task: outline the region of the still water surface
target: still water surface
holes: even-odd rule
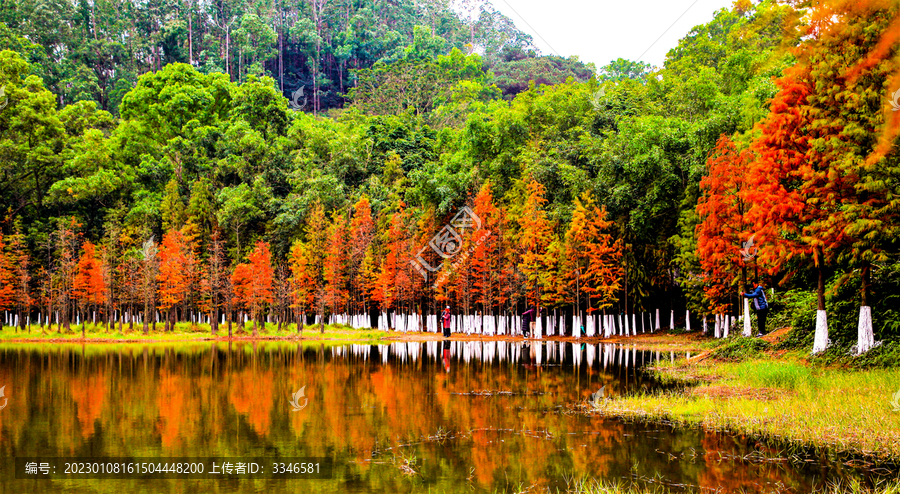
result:
[[[687,491],[754,492],[812,492],[828,481],[860,474],[813,456],[802,462],[778,460],[778,450],[750,439],[722,433],[574,414],[571,405],[591,398],[592,392],[610,396],[660,388],[640,367],[659,359],[672,359],[675,355],[609,344],[438,341],[374,346],[352,345],[328,347],[283,343],[223,343],[70,346],[0,345],[0,382],[8,402],[0,412],[0,492],[468,492],[567,491],[567,480],[583,478],[662,485]],[[220,457],[243,458],[327,457],[333,459],[333,478],[324,480],[246,479],[192,480],[81,479],[77,480],[14,480],[15,457]],[[303,387],[302,410],[294,411],[290,398]]]

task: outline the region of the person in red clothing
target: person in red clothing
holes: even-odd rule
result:
[[[447,306],[442,313],[441,317],[443,324],[443,334],[445,338],[449,338],[451,334],[450,331],[451,317],[450,308],[451,307]]]

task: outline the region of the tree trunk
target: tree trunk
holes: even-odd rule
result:
[[[858,354],[864,353],[874,347],[875,343],[873,329],[871,310],[869,303],[869,296],[870,276],[871,266],[869,262],[865,262],[861,270],[861,280],[862,284],[861,291],[861,302],[858,329],[858,342],[856,352]]]
[[[192,9],[188,9],[188,33],[189,55],[189,62],[193,67],[193,54],[192,31]]]
[[[825,288],[825,270],[824,270],[822,253],[820,249],[819,254],[818,276],[817,299],[817,309],[815,338],[812,353],[815,354],[824,351],[828,345],[828,333],[827,316],[825,308],[825,298],[824,294]]]

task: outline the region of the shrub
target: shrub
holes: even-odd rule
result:
[[[739,336],[735,336],[728,339],[727,343],[720,346],[711,353],[712,357],[719,360],[730,361],[741,361],[750,359],[763,357],[765,351],[770,349],[771,345],[763,340],[755,338],[748,338]]]

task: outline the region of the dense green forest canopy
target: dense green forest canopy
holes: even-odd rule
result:
[[[140,74],[158,70],[171,63],[187,63],[203,74],[226,73],[232,82],[245,82],[249,76],[271,76],[286,97],[303,88],[312,112],[344,106],[346,89],[355,86],[356,70],[409,57],[410,46],[443,55],[455,47],[466,53],[481,53],[485,69],[498,72],[498,87],[511,96],[525,88],[530,78],[543,83],[562,83],[569,75],[586,81],[594,71],[577,60],[538,56],[530,36],[518,30],[509,18],[494,9],[489,2],[434,0],[313,0],[300,2],[215,0],[210,2],[163,0],[148,2],[118,0],[89,2],[80,0],[17,0],[0,3],[0,47],[18,51],[63,106],[80,101],[96,101],[99,108],[115,114],[125,94],[134,87]],[[416,25],[431,32],[426,44],[414,43]]]
[[[814,288],[816,273],[825,270],[834,292],[859,289],[861,268],[880,297],[878,316],[900,321],[884,301],[896,296],[898,245],[889,235],[866,234],[875,223],[892,232],[898,182],[896,145],[872,159],[884,139],[895,140],[884,99],[896,68],[896,47],[882,37],[897,15],[897,6],[874,0],[836,27],[811,22],[802,3],[739,1],[684,37],[659,69],[619,58],[595,73],[575,60],[535,56],[530,40],[501,15],[485,6],[474,23],[461,20],[444,2],[314,2],[297,5],[220,3],[61,3],[52,16],[45,1],[0,6],[0,78],[7,104],[0,113],[0,196],[4,235],[26,246],[33,273],[58,271],[63,256],[62,233],[73,229],[114,257],[111,270],[174,230],[186,236],[200,264],[208,263],[215,238],[223,241],[230,262],[239,263],[262,242],[272,249],[273,264],[307,269],[304,305],[330,311],[419,308],[444,299],[487,312],[521,304],[532,296],[549,306],[603,309],[628,312],[670,308],[706,314],[737,307],[739,284],[752,278],[784,288]],[[807,129],[839,129],[810,141],[806,157],[841,162],[889,204],[863,199],[834,237],[827,266],[814,254],[825,247],[788,226],[768,237],[771,255],[741,262],[739,252],[752,229],[725,230],[730,243],[713,246],[700,228],[724,210],[744,223],[744,210],[698,206],[736,193],[735,186],[716,196],[709,169],[732,148],[757,153],[745,168],[765,170],[787,108],[818,117]],[[497,233],[490,281],[452,278],[447,287],[425,285],[407,264],[463,205],[482,207]],[[587,225],[600,225],[619,253],[608,296],[575,300],[581,268],[566,264]],[[832,83],[869,99],[841,114],[815,113],[817,101],[836,101],[814,92]],[[785,175],[778,183],[799,194],[811,180]],[[868,73],[829,82],[826,66]],[[361,245],[353,244],[366,214],[375,222]],[[792,106],[783,101],[796,85],[810,93]],[[746,178],[747,191],[767,184],[764,174]],[[811,170],[829,185],[836,171]],[[857,63],[868,56],[881,59],[859,70]],[[343,251],[350,252],[342,264],[328,264]],[[799,142],[800,131],[776,142]],[[487,297],[485,285],[506,287]],[[202,307],[200,297],[180,302]],[[715,249],[730,251],[719,263]],[[325,287],[347,293],[325,296]],[[110,286],[126,282],[111,275]]]

